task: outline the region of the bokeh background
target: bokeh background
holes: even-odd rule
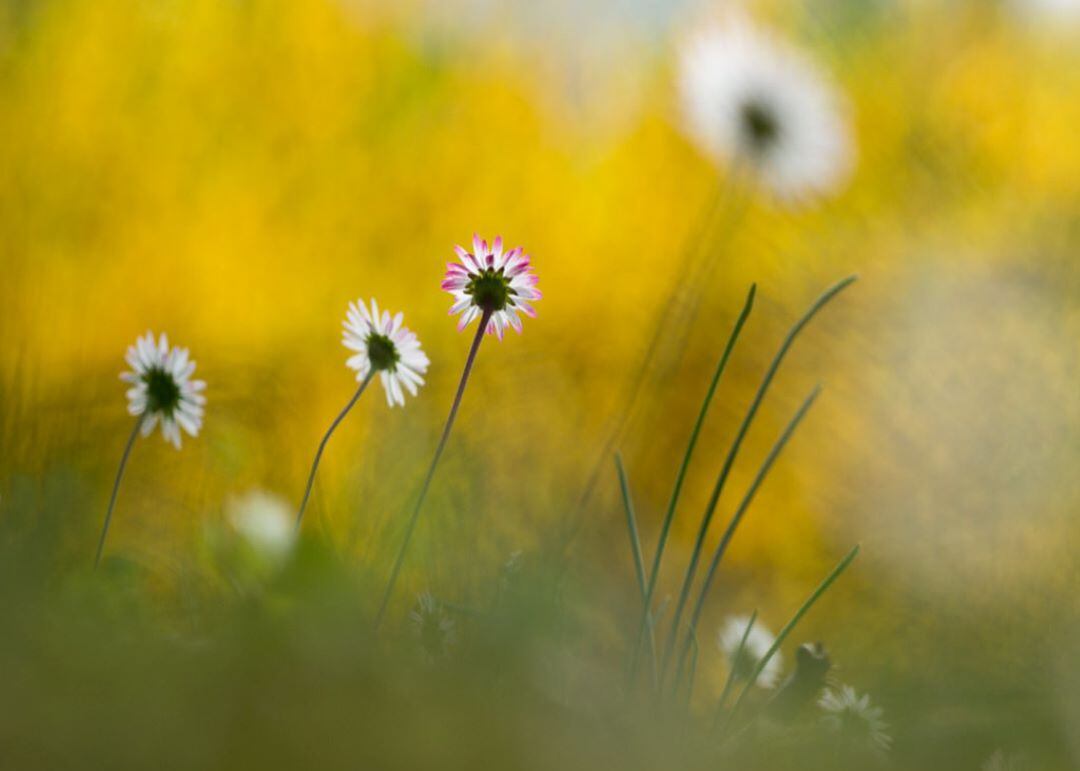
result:
[[[305,524],[351,558],[383,576],[457,383],[470,335],[457,333],[438,281],[455,243],[498,233],[532,253],[545,295],[523,335],[485,342],[406,572],[396,615],[404,617],[409,593],[427,587],[467,603],[514,550],[559,553],[599,609],[601,648],[619,656],[636,609],[632,567],[611,461],[587,507],[577,506],[710,192],[724,177],[682,134],[672,75],[679,39],[703,10],[695,4],[616,0],[541,3],[218,0],[2,0],[0,15],[0,513],[21,523],[51,516],[63,535],[49,556],[52,575],[87,568],[129,422],[119,379],[125,347],[150,328],[191,349],[210,398],[203,433],[177,453],[156,436],[135,446],[108,547],[143,567],[161,593],[175,599],[230,496],[258,487],[298,502],[317,440],[354,389],[339,334],[347,302],[364,296],[403,312],[432,359],[429,384],[405,409],[392,409],[372,390],[331,440]],[[1080,16],[1068,3],[773,0],[752,5],[755,15],[814,56],[847,94],[858,151],[854,176],[839,196],[804,207],[785,208],[752,190],[720,249],[697,322],[666,378],[652,381],[622,442],[648,551],[710,372],[751,281],[759,299],[723,381],[690,477],[659,591],[671,593],[728,441],[787,327],[825,286],[852,272],[861,278],[812,324],[785,364],[721,501],[720,517],[730,513],[780,428],[816,381],[826,390],[756,501],[728,555],[703,627],[709,640],[725,614],[754,610],[775,630],[851,543],[864,545],[858,563],[798,630],[801,639],[824,639],[844,675],[884,705],[900,757],[919,767],[973,768],[997,746],[1039,753],[1066,768],[1079,762],[1080,502]],[[724,667],[710,643],[701,657],[702,691],[718,690]]]

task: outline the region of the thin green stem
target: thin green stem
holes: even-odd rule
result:
[[[299,532],[312,489],[317,470],[323,453],[328,441],[335,430],[356,403],[378,371],[373,367],[363,379],[358,388],[348,403],[331,424],[319,445],[310,471],[305,490],[295,523],[295,532]]]
[[[787,624],[782,629],[766,653],[758,662],[735,702],[728,716],[728,722],[733,721],[746,695],[759,676],[801,619],[824,593],[849,566],[853,561],[859,552],[860,546],[856,545],[838,564],[833,570],[810,595]]]
[[[685,644],[676,671],[676,680],[674,688],[678,690],[682,669],[690,639],[695,635],[706,600],[718,567],[737,528],[772,466],[820,393],[821,387],[815,386],[774,444],[758,471],[743,499],[731,519],[715,551],[707,571],[697,600],[693,610]]]
[[[714,729],[718,724],[725,704],[735,682],[736,664],[741,661],[749,635],[757,618],[758,612],[756,608],[752,613],[729,664],[728,672],[723,689],[717,703],[713,724]]]
[[[144,412],[137,417],[124,449],[111,493],[106,515],[97,548],[94,564],[95,571],[99,566],[118,494],[120,484],[133,446],[145,419],[146,413]]]
[[[444,450],[461,403],[464,391],[486,329],[493,313],[485,309],[481,316],[480,322],[467,357],[464,368],[448,417],[431,463],[426,474],[406,528],[405,534],[394,563],[389,580],[374,622],[376,631],[380,626],[397,580],[421,510],[439,461]]]
[[[736,321],[715,371],[690,436],[688,444],[676,476],[675,482],[662,524],[645,594],[644,608],[637,641],[634,650],[631,668],[631,679],[636,678],[641,646],[645,631],[647,616],[651,611],[653,597],[657,583],[664,550],[677,507],[687,472],[702,428],[715,393],[732,351],[742,329],[752,309],[756,291],[756,284],[752,284],[741,312]]]
[[[654,638],[652,634],[652,626],[649,622],[650,615],[646,597],[645,571],[642,551],[634,507],[622,458],[620,453],[615,453],[615,462],[623,500],[635,569],[640,595],[645,606],[645,616],[649,629],[648,639],[653,673],[654,686],[656,686],[658,677]]]
[[[856,280],[857,276],[849,276],[826,290],[797,321],[790,330],[773,359],[740,426],[727,455],[705,510],[686,572],[666,644],[661,671],[661,685],[664,682],[677,639],[680,621],[686,604],[707,533],[720,496],[746,434],[783,359],[801,330],[833,297]]]

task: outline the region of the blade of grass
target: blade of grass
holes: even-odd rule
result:
[[[782,629],[764,656],[760,659],[733,705],[726,722],[729,723],[734,720],[739,708],[750,689],[766,666],[801,619],[824,593],[849,566],[858,554],[861,546],[856,545],[837,565],[832,571],[811,594],[798,610],[792,618]]]
[[[621,453],[615,452],[615,461],[624,507],[638,585],[644,603],[646,596],[645,569],[634,507],[622,458]],[[658,676],[655,649],[655,644],[652,633],[651,623],[648,638],[653,668],[654,687]],[[651,615],[647,604],[644,609],[647,620]]]
[[[665,547],[690,462],[710,406],[722,375],[742,328],[751,312],[756,292],[756,284],[752,284],[741,312],[736,321],[715,371],[690,436],[688,444],[676,476],[674,487],[663,520],[644,598],[644,608],[632,659],[630,681],[635,680],[639,662],[640,652],[643,641]]]
[[[714,729],[718,724],[725,704],[735,682],[736,668],[735,664],[741,660],[748,637],[757,618],[758,611],[756,608],[752,613],[738,645],[734,653],[724,685],[717,703],[713,724]]]
[[[696,634],[691,639],[691,651],[692,653],[690,662],[684,706],[688,708],[692,695],[700,649]]]
[[[838,282],[826,290],[796,322],[788,333],[768,368],[730,448],[704,513],[681,589],[665,647],[660,677],[661,688],[664,683],[677,640],[680,620],[687,601],[707,532],[721,493],[743,440],[770,385],[783,359],[799,333],[814,316],[834,297],[845,288],[855,281],[857,277],[853,275]]]
[[[706,574],[692,614],[687,635],[687,640],[683,647],[676,670],[675,692],[678,688],[690,640],[696,632],[708,593],[720,562],[737,528],[772,466],[820,393],[822,388],[818,384],[809,394],[776,441],[760,467],[744,497],[731,519],[714,553]]]

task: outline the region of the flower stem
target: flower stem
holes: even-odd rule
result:
[[[425,498],[454,423],[468,379],[489,322],[493,312],[485,310],[480,318],[480,322],[467,357],[461,378],[443,431],[407,525],[403,541],[396,557],[387,586],[374,622],[375,630],[379,628],[395,586]]]
[[[378,371],[376,368],[372,367],[348,403],[335,419],[322,439],[318,447],[307,482],[305,492],[297,516],[295,526],[295,532],[299,532],[302,522],[303,515],[308,502],[319,463],[324,450],[332,434],[358,400]]]
[[[137,418],[124,449],[112,490],[102,531],[100,536],[95,558],[94,569],[96,570],[100,563],[107,535],[118,494],[119,487],[133,446],[145,419],[145,413],[141,413]]]

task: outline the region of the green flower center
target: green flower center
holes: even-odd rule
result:
[[[749,100],[742,106],[741,119],[745,134],[748,139],[748,144],[752,152],[759,154],[767,152],[776,142],[780,133],[780,127],[774,111],[766,105],[756,100]]]
[[[368,356],[372,366],[376,370],[388,370],[393,372],[400,358],[395,345],[389,338],[380,334],[372,333],[367,337]]]
[[[506,308],[510,298],[514,293],[510,286],[509,280],[504,274],[503,269],[485,268],[482,272],[472,278],[464,289],[465,293],[471,296],[474,304],[484,311],[491,312],[501,311]]]
[[[147,411],[152,412],[159,412],[170,417],[180,401],[180,389],[172,375],[159,368],[151,368],[142,378],[147,387]]]

